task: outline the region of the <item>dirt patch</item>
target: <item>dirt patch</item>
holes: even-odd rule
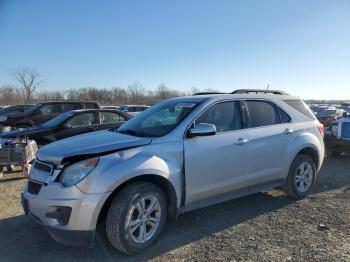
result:
[[[323,261],[350,261],[350,157],[343,157],[339,159],[326,159],[313,194],[302,200],[296,201],[285,196],[282,192],[275,190],[246,197],[187,213],[181,216],[175,221],[170,222],[157,244],[144,253],[134,257],[127,257],[114,250],[98,236],[94,248],[81,248],[65,247],[52,240],[48,233],[28,217],[23,216],[20,204],[20,193],[24,187],[25,181],[20,173],[7,175],[0,181],[0,247],[1,261],[18,261],[22,260],[49,261],[139,261],[147,260],[162,261],[233,261],[237,260],[272,261],[300,261],[304,260]],[[320,227],[321,223],[325,225]]]

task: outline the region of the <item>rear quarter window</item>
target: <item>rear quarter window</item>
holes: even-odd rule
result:
[[[281,123],[289,123],[291,122],[291,118],[284,110],[279,107],[278,109],[279,109]]]
[[[315,116],[308,107],[302,100],[284,100],[284,102],[298,111],[309,118],[313,120],[316,120],[316,118]]]
[[[63,106],[63,112],[66,112],[71,111],[77,109],[78,109],[78,105],[75,103],[64,103]]]
[[[95,109],[99,108],[99,107],[97,103],[90,102],[87,102],[83,103],[85,109]]]

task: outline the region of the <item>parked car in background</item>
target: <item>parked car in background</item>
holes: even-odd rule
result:
[[[135,115],[141,112],[142,112],[150,107],[151,106],[143,105],[123,105],[119,107],[119,109],[120,111],[128,113],[132,115]]]
[[[145,250],[156,241],[164,227],[168,217],[174,217],[185,212],[231,199],[281,186],[289,196],[301,199],[311,192],[324,159],[323,127],[302,100],[280,91],[264,90],[239,90],[229,94],[211,94],[169,99],[154,106],[130,120],[115,131],[101,131],[69,138],[47,145],[39,150],[27,184],[22,195],[22,203],[24,211],[45,227],[57,241],[67,244],[80,245],[90,244],[98,225],[105,232],[111,245],[124,253],[133,254]]]
[[[345,110],[346,112],[350,113],[350,103],[342,103],[341,105],[341,109]]]
[[[113,106],[109,105],[107,106],[101,106],[101,108],[108,109],[120,110],[120,106]]]
[[[335,157],[339,157],[342,153],[350,153],[350,118],[348,114],[348,117],[345,117],[331,124],[326,130],[325,135],[325,139],[324,139],[327,151],[329,151],[331,155]]]
[[[62,101],[64,102],[51,102],[39,103],[33,106],[24,112],[20,113],[6,114],[0,115],[0,126],[4,127],[8,126],[16,128],[25,128],[29,127],[38,126],[44,123],[60,114],[73,110],[82,109],[91,109],[100,108],[99,103],[90,101],[88,102]]]
[[[320,105],[316,104],[312,104],[310,105],[309,106],[309,107],[311,110],[316,116],[322,111],[329,108],[330,107],[322,104]]]
[[[38,127],[34,127],[21,130],[14,130],[0,135],[0,138],[21,138],[27,137],[28,139],[35,140],[38,145],[42,146],[61,139],[85,133],[116,128],[127,121],[130,117],[126,114],[119,111],[107,109],[87,109],[83,110],[76,110],[67,112],[59,115]]]
[[[333,122],[343,117],[344,110],[340,109],[332,108],[328,108],[321,111],[316,115],[318,120],[326,127],[327,127]]]
[[[4,107],[0,110],[0,115],[4,115],[18,113],[22,113],[24,112],[33,106],[28,104],[26,105],[15,105]]]

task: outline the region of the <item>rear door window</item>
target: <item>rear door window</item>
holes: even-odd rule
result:
[[[125,121],[125,118],[117,113],[113,112],[100,112],[100,117],[101,123],[116,123],[120,121]]]
[[[82,113],[77,115],[73,117],[69,120],[67,121],[67,125],[73,128],[75,128],[85,126],[89,126],[95,124],[96,124],[96,122],[95,113],[91,112],[87,113]]]
[[[246,101],[246,102],[249,119],[248,126],[252,128],[256,127],[267,126],[271,125],[280,124],[279,112],[277,106],[269,102],[265,101],[248,101],[250,100]]]
[[[315,116],[306,104],[301,100],[284,100],[284,102],[295,109],[309,118],[313,120],[316,120],[316,118]]]

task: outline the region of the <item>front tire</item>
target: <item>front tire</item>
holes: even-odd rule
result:
[[[284,188],[285,193],[290,196],[298,199],[303,198],[309,194],[310,194],[315,183],[316,177],[316,166],[314,160],[310,156],[301,154],[296,157],[293,162],[289,171],[288,176],[285,183]]]
[[[106,222],[106,231],[108,239],[112,246],[126,254],[136,254],[141,252],[153,244],[158,238],[165,225],[167,216],[167,203],[163,192],[159,187],[152,183],[146,182],[135,182],[124,187],[114,198],[108,211]]]

